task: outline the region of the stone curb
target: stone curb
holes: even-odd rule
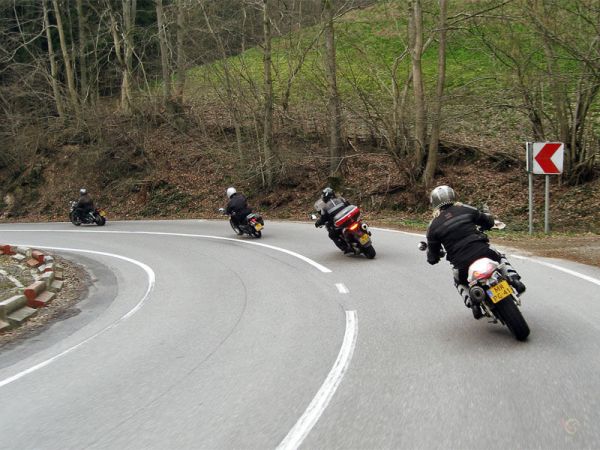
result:
[[[53,257],[40,251],[26,247],[17,247],[0,243],[0,254],[9,255],[17,261],[22,266],[31,270],[36,281],[24,288],[22,293],[0,302],[0,331],[16,327],[36,314],[38,309],[45,306],[51,302],[64,285],[62,268],[56,265]]]

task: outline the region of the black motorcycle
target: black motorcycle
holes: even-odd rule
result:
[[[264,227],[264,221],[261,216],[257,213],[249,213],[246,217],[239,225],[230,218],[230,225],[237,235],[241,235],[245,234],[257,238],[261,238],[262,234],[262,230]],[[226,214],[224,208],[220,208],[219,210],[222,214]]]
[[[521,300],[517,291],[510,283],[504,265],[488,258],[479,258],[469,266],[468,277],[469,294],[472,302],[480,305],[485,316],[491,319],[492,323],[499,323],[506,325],[516,339],[520,341],[526,340],[530,333],[529,327],[520,310]],[[427,242],[420,242],[419,249],[423,251],[427,250]],[[505,227],[503,223],[497,221],[493,228],[501,229]],[[440,256],[444,256],[446,252],[442,251]]]
[[[80,226],[82,224],[95,224],[99,226],[104,226],[106,222],[106,215],[105,211],[97,208],[82,215],[76,210],[77,202],[72,201],[69,216],[70,222],[76,226]]]

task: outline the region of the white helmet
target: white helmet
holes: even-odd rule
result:
[[[80,192],[80,195],[84,195],[88,192],[87,191],[85,188],[81,188],[79,192]]]
[[[226,190],[226,194],[228,198],[231,198],[237,192],[235,188],[234,187],[230,187]]]
[[[457,196],[455,192],[451,187],[444,185],[435,188],[431,193],[430,198],[431,204],[433,208],[439,208],[443,206],[452,204],[456,202]]]

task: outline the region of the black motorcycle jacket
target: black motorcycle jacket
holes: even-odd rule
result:
[[[77,203],[76,207],[78,208],[86,211],[95,209],[94,208],[94,204],[92,199],[88,193],[81,195]]]
[[[239,217],[244,217],[252,211],[248,206],[246,197],[242,194],[236,193],[231,196],[225,211],[227,215],[235,215]]]
[[[435,264],[440,261],[442,244],[447,254],[446,259],[457,268],[472,262],[473,257],[489,247],[489,241],[486,234],[477,229],[478,225],[482,231],[489,230],[494,224],[494,219],[492,215],[480,211],[472,206],[457,203],[440,207],[439,215],[430,222],[427,232],[427,240],[428,244],[427,259],[428,263]]]
[[[326,203],[320,200],[315,203],[315,209],[319,212],[320,216],[314,225],[319,226],[326,225],[333,226],[333,220],[336,214],[344,208],[350,204],[342,197],[333,197]]]

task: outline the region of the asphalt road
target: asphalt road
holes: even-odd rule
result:
[[[267,222],[262,240],[235,237],[226,221],[161,221],[153,222],[109,222],[106,227],[74,227],[68,223],[0,225],[0,242],[61,249],[53,252],[83,264],[95,280],[88,298],[78,304],[79,314],[51,326],[43,333],[0,352],[0,449],[38,449],[297,448],[533,448],[600,448],[600,269],[559,260],[510,258],[528,286],[522,311],[532,330],[528,342],[516,342],[505,327],[474,320],[453,288],[448,263],[429,266],[416,247],[419,236],[376,229],[373,236],[377,259],[341,255],[322,231],[308,224]]]

